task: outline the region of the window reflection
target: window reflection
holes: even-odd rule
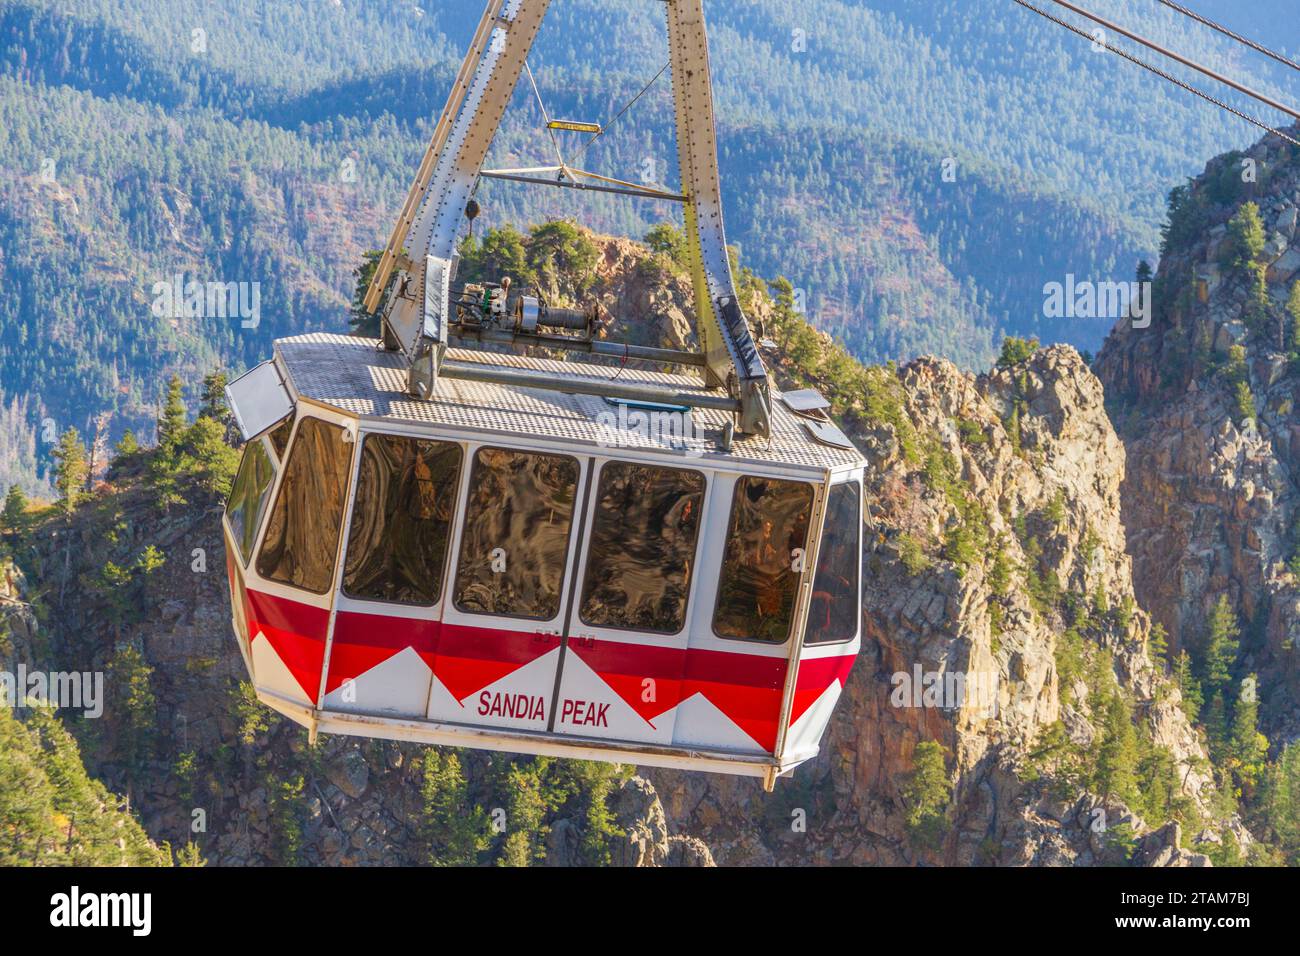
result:
[[[355,598],[409,604],[435,604],[439,599],[457,493],[462,454],[458,444],[371,433],[364,440],[344,571],[344,593]]]
[[[580,619],[588,625],[653,632],[678,633],[684,625],[706,479],[698,472],[615,462],[606,464],[601,475],[582,598]]]
[[[243,565],[248,563],[275,475],[275,468],[260,439],[247,444],[230,493],[226,513]]]
[[[713,621],[714,631],[721,637],[748,639],[771,643],[783,643],[790,633],[801,570],[796,562],[806,546],[813,493],[810,484],[746,476],[736,483],[718,587],[718,598]]]
[[[805,644],[829,643],[849,640],[857,634],[859,625],[861,505],[861,487],[856,481],[833,486],[829,496],[824,529],[819,551]]]
[[[568,457],[522,453],[485,447],[475,454],[454,592],[455,607],[466,612],[548,620],[559,614],[567,560],[567,550],[579,472],[578,461]]]
[[[349,447],[343,440],[344,428],[313,418],[305,418],[300,422],[290,453],[284,476],[257,561],[257,571],[263,578],[317,593],[324,593],[331,587],[341,526],[350,460]]]

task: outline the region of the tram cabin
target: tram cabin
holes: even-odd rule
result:
[[[276,342],[274,358],[233,383],[228,394],[248,441],[223,519],[234,629],[258,699],[311,731],[759,776],[768,785],[814,755],[861,643],[862,458],[827,419],[814,392],[775,396],[770,437],[732,441],[726,412],[607,399],[599,384],[610,379],[704,393],[696,377],[452,349],[449,358],[585,380],[584,395],[445,376],[427,401],[407,395],[405,361],[367,338],[313,333]]]

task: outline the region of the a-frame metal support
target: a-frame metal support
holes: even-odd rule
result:
[[[374,312],[393,273],[397,272],[384,316],[385,341],[403,352],[410,363],[409,392],[424,398],[432,394],[448,345],[452,315],[450,297],[458,230],[492,142],[552,0],[490,0],[367,294],[365,308]],[[702,0],[666,0],[667,17],[681,182],[685,221],[705,385],[725,390],[736,406],[739,432],[765,436],[769,433],[770,398],[767,374],[739,304],[730,266],[723,223],[710,66]]]

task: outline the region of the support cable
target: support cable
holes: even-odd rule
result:
[[[1300,72],[1300,63],[1265,47],[1204,16],[1193,11],[1172,0],[1156,0],[1161,4],[1248,47],[1273,59],[1278,62]]]
[[[1300,141],[1255,117],[1240,110],[1214,97],[1200,89],[1175,77],[1163,70],[1122,49],[1106,44],[1106,50],[1172,83],[1204,100],[1293,145],[1300,147]],[[1013,0],[1017,4],[1074,33],[1090,42],[1095,42],[1093,36],[1086,31],[1025,0]]]

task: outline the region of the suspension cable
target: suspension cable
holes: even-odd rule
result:
[[[1300,64],[1295,61],[1237,33],[1230,29],[1172,0],[1156,0],[1161,4],[1226,36],[1295,70],[1300,71]]]
[[[1200,89],[1175,77],[1163,70],[1122,49],[1107,44],[1104,49],[1176,85],[1202,99],[1295,146],[1300,146],[1300,141],[1254,117],[1214,97]],[[1014,0],[1014,2],[1054,23],[1067,29],[1090,42],[1095,42],[1094,37],[1084,30],[1025,0]]]
[[[567,169],[555,132],[550,125],[550,117],[541,96],[539,89],[527,60],[525,58],[524,67],[543,118],[544,125],[548,132],[560,166],[562,171]]]
[[[592,137],[578,152],[575,156],[575,162],[582,157],[588,149],[629,111],[650,89],[669,68],[670,63],[666,63],[659,71],[622,109],[614,118],[602,126],[601,130]]]
[[[1052,2],[1094,22],[1158,53],[1230,87],[1270,107],[1300,120],[1300,112],[1205,66],[1179,54],[1066,0],[1052,0]]]

